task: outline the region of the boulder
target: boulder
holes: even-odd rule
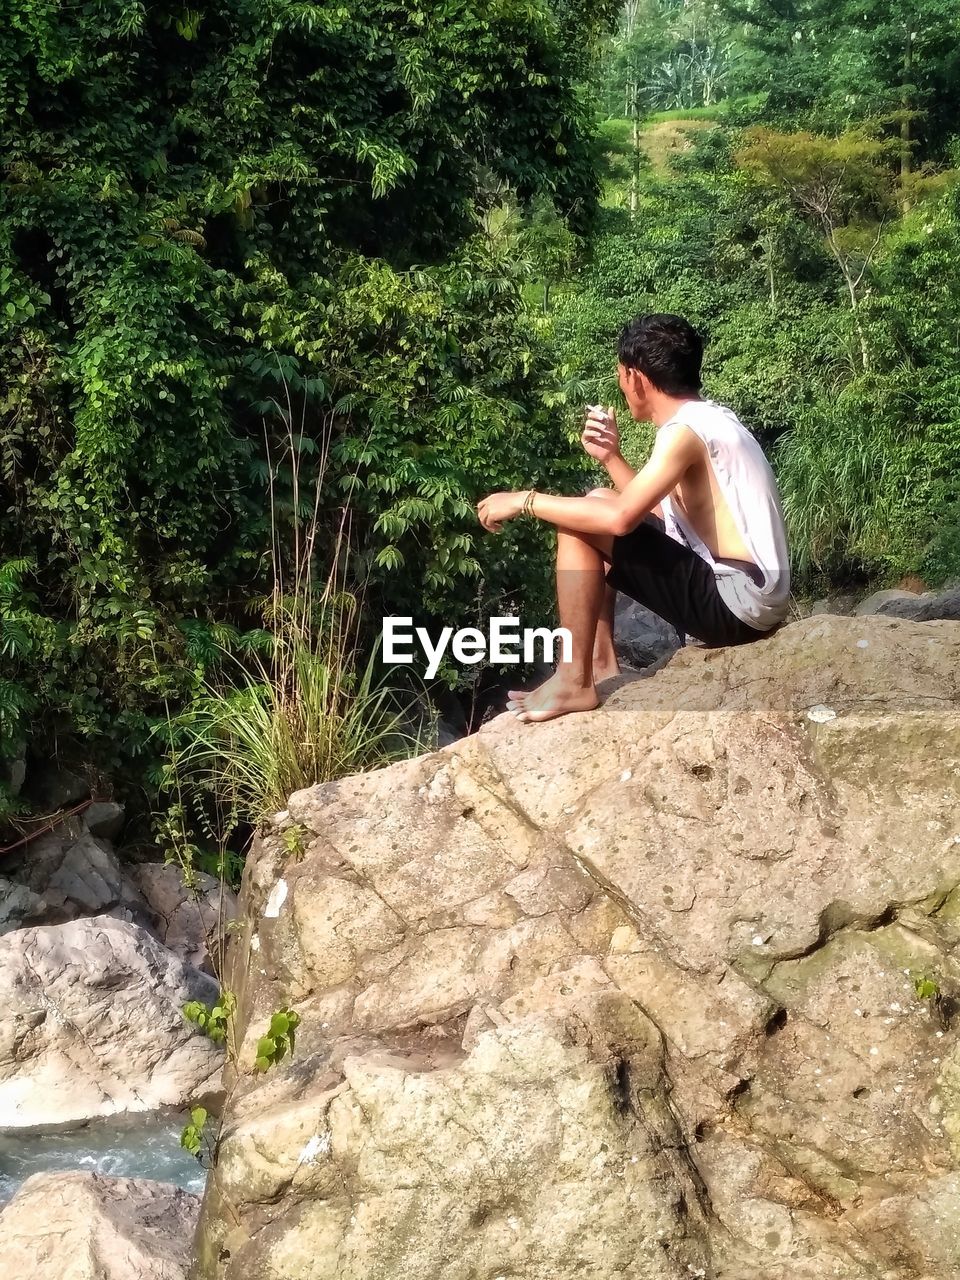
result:
[[[495,1280],[680,1280],[957,1280],[960,1181],[960,625],[815,616],[741,649],[683,649],[660,671],[620,682],[597,711],[530,726],[503,715],[475,735],[433,754],[295,794],[252,852],[245,869],[240,929],[228,945],[228,984],[238,993],[238,1053],[214,1179],[208,1180],[191,1280],[294,1274],[302,1280]],[[289,1004],[301,1015],[294,1053],[263,1074],[254,1063],[273,1011]],[[296,853],[283,832],[297,825]]]
[[[80,802],[90,795],[90,781],[51,759],[29,758],[26,764],[25,792],[37,812],[51,814]]]
[[[0,1256],[3,1275],[38,1280],[186,1280],[190,1259],[190,1243],[200,1199],[174,1186],[146,1180],[107,1177],[92,1173],[39,1173],[29,1178],[0,1214]]]
[[[129,877],[149,909],[153,931],[162,943],[187,963],[213,974],[219,959],[217,939],[222,937],[225,924],[237,917],[237,895],[218,879],[204,873],[195,873],[190,887],[185,882],[181,868],[173,864],[145,863],[130,868]]]
[[[85,827],[93,835],[108,841],[116,841],[122,831],[125,815],[124,807],[120,804],[112,801],[95,801],[86,808],[82,815]]]
[[[23,845],[4,865],[4,875],[43,903],[42,915],[29,917],[47,923],[59,923],[85,916],[110,912],[121,918],[143,922],[146,918],[146,906],[139,893],[124,876],[115,852],[109,842],[89,832],[79,818],[72,818]]]
[[[5,878],[0,879],[0,935],[27,924],[55,924],[87,916],[108,914],[150,930],[163,944],[188,963],[214,974],[216,957],[210,954],[214,939],[221,937],[224,924],[236,918],[236,893],[215,877],[197,871],[188,887],[181,868],[175,864],[135,863],[122,866],[106,834],[94,834],[117,830],[123,819],[122,806],[105,803],[91,806],[83,818],[72,817],[27,844],[4,866]]]
[[[22,927],[27,924],[40,922],[47,913],[47,904],[44,899],[23,884],[0,877],[0,935]]]
[[[0,785],[7,790],[12,797],[18,797],[23,787],[26,775],[26,762],[24,745],[20,743],[12,747],[10,755],[0,759]]]
[[[55,925],[21,929],[0,938],[0,1129],[51,1128],[123,1112],[138,1112],[164,1105],[179,1105],[214,1093],[218,1088],[223,1052],[182,1016],[182,1004],[193,999],[214,1002],[218,990],[213,980],[180,961],[142,928],[105,915]]]
[[[899,589],[883,589],[872,593],[857,603],[853,611],[855,616],[865,616],[874,614],[884,611],[886,606],[894,604],[899,605],[903,604],[909,610],[920,598],[916,592]],[[901,616],[912,616],[912,614],[905,614]]]
[[[848,592],[835,594],[830,596],[816,599],[808,603],[802,602],[800,606],[801,616],[811,616],[821,614],[848,616],[854,615],[857,600],[856,595]]]
[[[941,620],[960,620],[960,586],[955,585],[938,592],[925,593],[922,595],[890,600],[881,605],[877,612],[888,616],[904,618],[922,622]]]
[[[638,670],[650,666],[673,652],[681,646],[681,638],[672,625],[647,608],[622,593],[618,593],[614,621],[614,643],[618,658],[628,666]]]

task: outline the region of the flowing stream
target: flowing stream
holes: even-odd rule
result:
[[[199,1195],[203,1191],[205,1172],[196,1159],[179,1146],[180,1134],[188,1118],[186,1111],[164,1110],[145,1114],[104,1118],[78,1128],[41,1134],[0,1133],[0,1206],[10,1199],[24,1180],[36,1172],[78,1170],[116,1176],[146,1178],[173,1183]]]

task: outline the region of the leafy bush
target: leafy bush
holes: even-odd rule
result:
[[[8,124],[0,202],[0,542],[57,635],[45,663],[21,662],[4,695],[6,740],[12,741],[32,700],[36,737],[139,778],[163,706],[188,704],[222,647],[242,656],[256,647],[247,605],[264,593],[270,539],[302,515],[285,443],[290,422],[302,423],[296,451],[305,473],[329,460],[318,553],[347,520],[359,575],[369,577],[369,610],[472,613],[479,583],[492,595],[523,588],[515,548],[534,545],[529,531],[501,541],[479,538],[472,505],[486,491],[565,475],[569,447],[545,378],[541,332],[521,304],[529,268],[490,244],[480,222],[490,186],[505,183],[522,204],[542,193],[580,230],[588,223],[596,192],[589,113],[576,83],[611,6],[433,0],[418,7],[376,0],[333,7],[282,0],[252,6],[237,0],[202,10],[115,0],[62,8],[25,0],[0,35],[0,75]]]

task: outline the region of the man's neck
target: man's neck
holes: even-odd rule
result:
[[[658,429],[673,418],[683,406],[692,402],[697,403],[702,402],[703,397],[696,394],[677,396],[660,395],[651,406],[650,418],[654,425]]]

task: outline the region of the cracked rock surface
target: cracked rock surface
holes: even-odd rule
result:
[[[681,1280],[957,1280],[960,1253],[960,624],[813,616],[745,649],[684,649],[658,674],[622,683],[596,712],[532,726],[501,716],[478,734],[425,757],[295,794],[247,863],[228,984],[239,994],[239,1052],[216,1169],[203,1205],[192,1280],[498,1280]],[[290,1003],[302,1016],[295,1055],[263,1076],[252,1070],[257,1044],[274,1010]]]
[[[192,885],[185,883],[182,869],[176,864],[144,863],[130,867],[128,875],[146,904],[152,929],[163,944],[186,962],[213,975],[215,968],[210,950],[212,942],[226,923],[234,919],[237,911],[236,894],[220,880],[204,872],[194,872]]]
[[[190,1260],[190,1232],[197,1218],[199,1199],[174,1186],[152,1181],[110,1177],[89,1173],[40,1173],[30,1177],[0,1214],[0,1256],[3,1275],[34,1280],[185,1280]]]
[[[142,927],[108,916],[95,916],[59,924],[20,929],[0,937],[0,1129],[53,1127],[123,1112],[139,1112],[165,1105],[178,1105],[218,1090],[223,1052],[182,1016],[181,1005],[194,998],[212,1004],[219,990],[214,980],[183,963]]]

